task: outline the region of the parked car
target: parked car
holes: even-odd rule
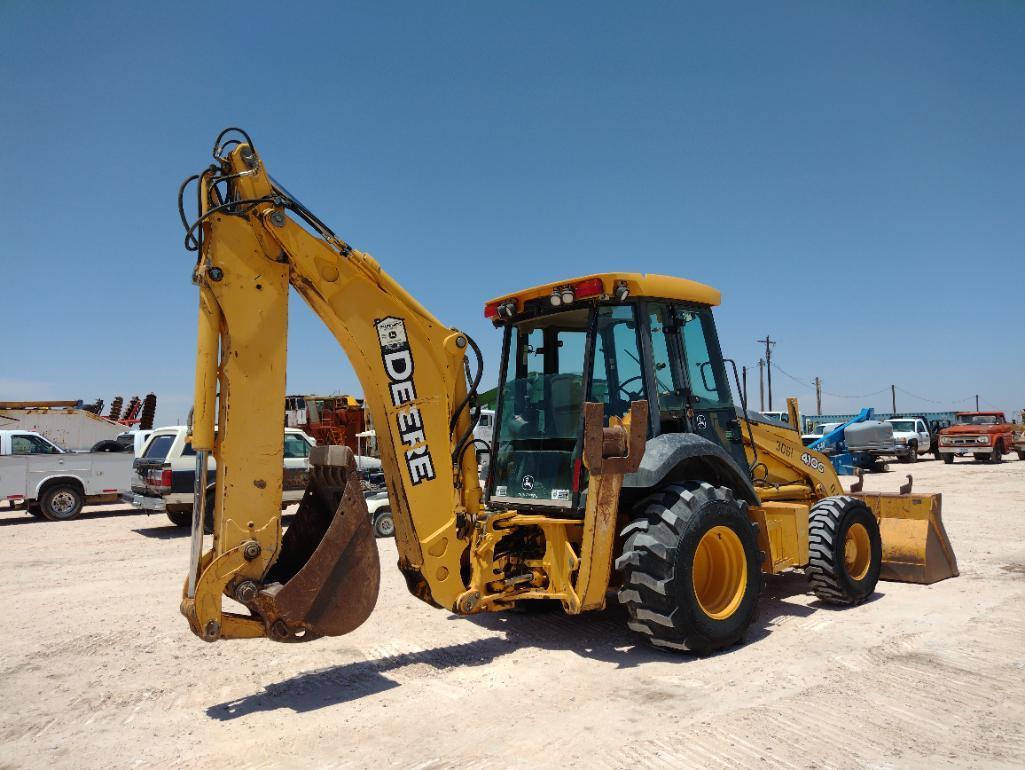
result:
[[[394,537],[394,523],[386,489],[370,491],[366,495],[366,501],[375,535],[379,538]]]
[[[925,419],[921,417],[895,417],[887,420],[893,427],[893,436],[899,448],[904,448],[904,453],[898,456],[899,462],[912,463],[916,462],[920,453],[928,451],[933,441]]]
[[[122,432],[116,438],[116,442],[123,446],[126,451],[132,451],[135,457],[139,457],[149,438],[154,431],[148,430],[133,429],[133,430]]]
[[[1004,454],[1015,450],[1013,431],[1015,426],[1007,421],[1002,412],[959,412],[955,414],[954,424],[940,432],[939,449],[944,463],[951,464],[956,456],[972,455],[976,461],[1001,462]]]
[[[1025,410],[1021,415],[1022,423],[1013,423],[1012,439],[1014,448],[1018,458],[1021,461],[1025,461]]]
[[[132,457],[119,453],[102,453],[68,452],[34,431],[0,430],[0,499],[6,499],[12,504],[24,504],[30,513],[55,521],[75,519],[85,504],[97,504],[117,501],[119,494],[130,487]]]
[[[186,425],[155,429],[142,451],[141,457],[135,459],[132,468],[131,491],[121,497],[136,507],[149,512],[164,512],[173,524],[182,527],[190,526],[192,519],[196,463]],[[305,491],[309,475],[309,454],[316,441],[298,429],[284,428],[284,464],[282,508],[300,501]],[[211,456],[208,466],[212,480],[215,463]],[[212,502],[213,482],[208,487],[208,504]]]

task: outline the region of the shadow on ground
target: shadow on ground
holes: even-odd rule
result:
[[[14,510],[4,509],[0,518],[0,526],[9,526],[25,524],[36,524],[52,526],[59,526],[64,522],[52,522],[44,517],[33,515],[24,510],[18,509]],[[73,521],[77,521],[134,515],[138,515],[142,512],[131,506],[105,506],[96,510],[89,510],[79,514]]]
[[[685,665],[699,659],[691,655],[660,650],[649,646],[627,628],[625,612],[611,596],[608,609],[576,616],[565,615],[557,606],[549,612],[509,612],[484,614],[467,617],[450,615],[451,622],[471,623],[496,635],[459,644],[440,646],[432,649],[342,664],[306,673],[272,684],[253,694],[209,707],[206,712],[211,719],[228,721],[254,713],[285,709],[300,713],[357,700],[400,686],[388,673],[412,666],[425,665],[440,671],[456,668],[486,665],[499,658],[525,648],[537,648],[553,651],[568,651],[580,656],[629,668],[657,662]],[[794,573],[768,579],[759,606],[758,613],[747,634],[746,644],[755,644],[770,636],[774,628],[789,620],[806,618],[822,610],[829,612],[837,608],[817,602],[808,605],[790,601],[792,597],[809,593],[804,574]],[[711,657],[731,654],[731,650],[724,650]]]

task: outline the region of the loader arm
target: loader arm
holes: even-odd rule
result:
[[[207,452],[217,459],[213,494],[213,549],[200,556],[201,529],[193,523],[193,559],[182,608],[195,632],[206,639],[268,635],[267,619],[220,612],[221,593],[238,597],[253,609],[274,596],[253,597],[254,586],[262,586],[283,551],[281,516],[282,438],[289,286],[294,287],[342,346],[362,385],[376,433],[393,514],[400,567],[416,597],[450,609],[467,589],[464,574],[469,537],[467,521],[482,505],[476,456],[472,448],[474,395],[481,359],[475,344],[466,335],[439,322],[371,258],[341,240],[269,177],[249,138],[225,150],[220,144],[214,149],[217,162],[197,177],[200,217],[189,229],[185,242],[199,252],[193,278],[200,291],[196,378],[192,444],[197,453],[197,507],[203,516]],[[376,569],[376,547],[351,514],[337,543],[339,561],[374,549],[369,571]],[[313,474],[326,477],[328,465],[345,466],[346,458],[338,454],[332,459],[315,449]],[[360,492],[347,481],[344,466],[333,482],[336,501]],[[373,591],[367,614],[376,597],[377,575],[366,576],[366,592]],[[475,353],[477,370],[471,379],[467,353]],[[361,591],[358,575],[349,575],[351,591]],[[325,501],[320,531],[333,512]]]

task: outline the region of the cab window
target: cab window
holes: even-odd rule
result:
[[[688,375],[694,406],[700,408],[712,408],[730,406],[732,402],[728,384],[725,380],[723,365],[719,355],[711,313],[707,311],[684,311],[678,310],[677,315],[682,334]],[[785,422],[789,421],[788,415],[784,413],[780,418]]]
[[[304,438],[296,434],[286,434],[284,438],[284,459],[304,458],[309,456],[310,452],[310,445]]]
[[[646,399],[646,387],[641,365],[641,355],[634,309],[632,305],[602,306],[598,313],[593,364],[589,400],[601,402],[605,405],[605,416],[623,417],[629,410],[631,402]]]
[[[54,454],[58,453],[55,447],[47,441],[37,436],[25,435],[14,435],[11,439],[11,453],[15,455],[44,454]]]
[[[143,454],[144,459],[165,460],[175,440],[176,436],[172,434],[165,434],[152,437]]]

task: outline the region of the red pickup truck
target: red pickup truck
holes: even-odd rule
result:
[[[951,464],[956,456],[972,455],[976,461],[1001,462],[1004,454],[1014,451],[1013,430],[1015,426],[1007,421],[1003,412],[956,412],[954,424],[941,430],[939,436],[938,449],[944,463]]]

